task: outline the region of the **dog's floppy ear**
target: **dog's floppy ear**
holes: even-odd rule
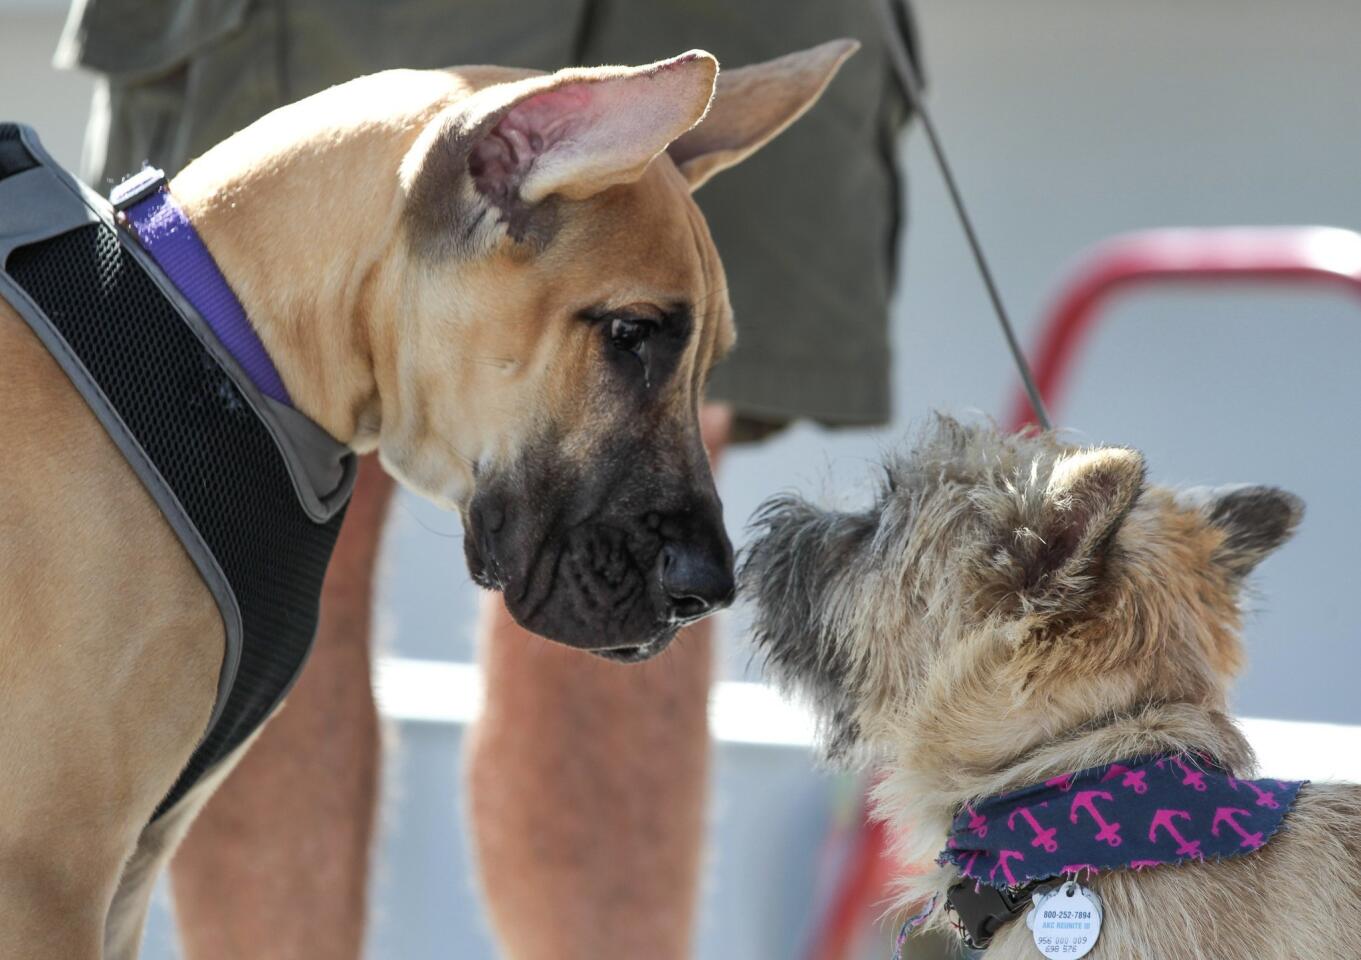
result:
[[[713,96],[717,62],[710,54],[696,49],[674,58],[639,67],[569,68],[550,74],[493,84],[473,93],[430,124],[403,162],[402,177],[407,186],[409,215],[436,250],[466,242],[480,224],[494,224],[498,218],[485,218],[486,203],[497,208],[517,239],[532,226],[533,212],[549,196],[581,201],[618,184],[636,181],[663,150],[703,116]]]
[[[1300,498],[1286,491],[1271,486],[1237,485],[1217,488],[1199,488],[1183,492],[1178,499],[1200,509],[1211,524],[1224,532],[1224,540],[1214,553],[1214,559],[1237,578],[1245,578],[1267,556],[1292,536],[1303,516],[1304,504]]]
[[[716,173],[747,158],[792,123],[816,102],[843,62],[861,46],[856,40],[840,39],[756,65],[720,72],[712,107],[702,122],[671,144],[668,152],[694,191]]]
[[[468,167],[478,190],[498,204],[517,200],[532,205],[553,194],[582,200],[617,184],[637,181],[652,160],[703,116],[713,95],[717,61],[705,51],[693,50],[677,57],[640,67],[565,69],[545,77],[504,85],[509,89],[496,91],[501,102],[478,106],[491,107],[482,118],[468,157]]]

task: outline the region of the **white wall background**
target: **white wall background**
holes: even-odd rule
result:
[[[918,0],[935,111],[1003,288],[1028,344],[1065,264],[1093,242],[1122,231],[1149,226],[1318,223],[1361,229],[1361,5],[1347,0],[1140,0]],[[1237,690],[1240,713],[1361,724],[1355,689],[1361,661],[1361,628],[1348,600],[1355,589],[1361,520],[1354,502],[1361,461],[1355,418],[1360,407],[1361,303],[1330,295],[1241,290],[1232,294],[1172,292],[1119,300],[1092,344],[1057,419],[1093,439],[1137,445],[1147,453],[1155,479],[1170,482],[1271,482],[1302,494],[1310,511],[1297,540],[1260,569],[1258,611],[1247,629],[1251,665]],[[709,958],[786,957],[799,942],[829,787],[799,751],[729,747],[720,754],[711,878],[705,900],[701,954]],[[895,314],[897,408],[903,426],[934,408],[1002,414],[1016,383],[1007,355],[919,138],[908,149],[911,209],[903,288]],[[467,879],[459,823],[457,731],[412,726],[395,765],[373,935],[375,957],[490,956]],[[470,655],[470,597],[453,519],[407,497],[394,515],[386,558],[381,632],[390,648],[405,656],[465,659]],[[59,158],[75,162],[88,91],[85,78],[54,73],[46,65],[62,16],[52,2],[0,0],[0,117],[34,122]],[[762,448],[729,456],[720,484],[735,537],[759,500],[776,488],[794,487],[854,498],[875,455],[901,431],[830,435],[802,427]],[[146,956],[169,956],[166,917],[158,912]],[[728,642],[728,675],[741,675],[750,653],[738,636]]]

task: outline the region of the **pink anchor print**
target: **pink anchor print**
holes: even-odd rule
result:
[[[1239,780],[1211,756],[1171,753],[1125,758],[1033,783],[1000,795],[975,799],[957,809],[939,864],[962,872],[968,884],[1003,887],[1086,873],[1147,870],[1186,861],[1257,855],[1290,815],[1304,783],[1271,779]]]
[[[1063,792],[1070,792],[1075,774],[1076,773],[1068,773],[1057,776],[1045,781],[1046,786],[1058,788]]]
[[[969,829],[980,839],[987,837],[988,827],[988,822],[986,817],[978,814],[971,808],[967,806],[965,808],[969,815]]]
[[[1178,757],[1174,756],[1172,760],[1182,771],[1184,775],[1182,782],[1183,785],[1189,785],[1199,792],[1204,792],[1208,789],[1204,779],[1204,773],[1190,768]]]
[[[962,875],[965,877],[971,877],[974,866],[981,855],[982,851],[972,851],[967,857],[966,861],[962,868]]]
[[[1133,770],[1118,763],[1113,763],[1100,782],[1105,783],[1122,776],[1121,786],[1131,789],[1138,795],[1146,794],[1149,788],[1145,780],[1147,770]]]
[[[1279,809],[1279,804],[1273,792],[1259,787],[1252,781],[1244,780],[1238,782],[1249,788],[1256,796],[1256,805],[1264,807],[1274,810]]]
[[[1249,833],[1235,820],[1235,816],[1250,817],[1250,812],[1239,808],[1221,807],[1216,809],[1213,819],[1211,829],[1212,836],[1219,837],[1221,823],[1227,823],[1233,831],[1239,835],[1242,847],[1253,850],[1260,848],[1264,843],[1264,836],[1262,832]]]
[[[1070,807],[1070,822],[1076,824],[1079,818],[1079,810],[1084,808],[1100,828],[1095,838],[1099,841],[1103,841],[1112,847],[1120,847],[1122,840],[1119,834],[1120,822],[1107,822],[1096,807],[1094,801],[1097,797],[1110,802],[1114,797],[1107,791],[1084,790],[1076,794]]]
[[[1018,815],[1028,824],[1035,835],[1031,842],[1031,846],[1042,846],[1047,852],[1052,853],[1057,851],[1059,845],[1056,839],[1057,828],[1043,828],[1027,807],[1019,807],[1011,813],[1007,820],[1008,829],[1015,830],[1015,821]]]
[[[1180,833],[1175,824],[1176,819],[1191,820],[1191,814],[1187,811],[1181,810],[1159,809],[1153,818],[1148,837],[1150,841],[1156,842],[1158,829],[1162,827],[1178,844],[1177,855],[1195,857],[1199,859],[1203,859],[1200,849],[1201,841],[1189,841]]]
[[[1004,875],[1006,882],[1009,886],[1017,886],[1017,881],[1008,864],[1010,860],[1024,861],[1023,852],[1003,849],[998,854],[998,860],[989,873],[990,881],[996,879],[996,872],[1000,868]]]

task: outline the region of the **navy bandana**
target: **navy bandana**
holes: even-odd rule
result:
[[[1178,754],[1099,766],[968,805],[953,821],[951,835],[938,863],[957,866],[964,876],[992,887],[1012,887],[1061,876],[1112,869],[1141,869],[1192,860],[1218,859],[1251,852],[1263,846],[1279,828],[1304,781],[1238,780],[1211,762]]]

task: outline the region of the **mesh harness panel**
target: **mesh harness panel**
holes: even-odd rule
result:
[[[215,719],[173,787],[153,814],[153,820],[174,805],[206,772],[248,738],[273,711],[301,671],[316,631],[321,585],[344,514],[344,506],[319,523],[302,506],[275,434],[262,422],[236,382],[153,281],[121,235],[105,222],[93,222],[41,241],[15,247],[0,266],[42,312],[70,348],[164,482],[221,569],[239,608],[241,644],[233,681],[220,693]],[[0,149],[0,178],[16,173],[24,160]],[[16,141],[0,124],[0,145]],[[100,416],[110,434],[120,428]]]

